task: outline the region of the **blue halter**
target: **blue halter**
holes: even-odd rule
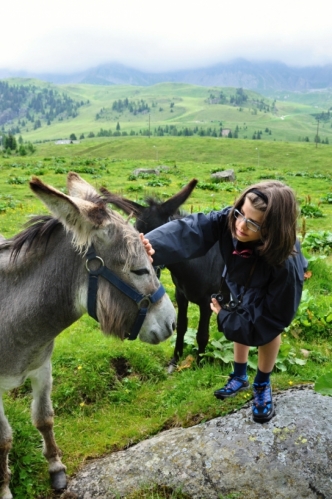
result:
[[[158,289],[151,295],[144,295],[138,292],[119,278],[110,270],[104,266],[104,262],[101,257],[97,256],[93,245],[91,245],[86,256],[86,268],[89,274],[88,297],[88,314],[98,322],[96,311],[96,306],[98,286],[98,277],[101,276],[107,280],[137,304],[138,308],[138,315],[128,338],[130,340],[135,340],[139,333],[141,327],[148,311],[151,305],[159,301],[165,293],[164,287],[160,284]],[[95,270],[89,269],[89,262],[93,260],[98,260],[100,263],[100,267]]]

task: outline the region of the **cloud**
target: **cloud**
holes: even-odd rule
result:
[[[329,3],[325,0],[318,0],[310,7],[298,0],[281,0],[272,7],[262,0],[229,2],[213,0],[207,3],[184,0],[169,0],[165,3],[148,0],[95,0],[91,2],[84,0],[51,0],[46,3],[40,0],[13,0],[7,8],[15,14],[7,17],[0,32],[0,68],[21,69],[39,72],[75,72],[107,62],[118,62],[141,70],[157,72],[206,66],[240,57],[252,60],[278,60],[290,65],[316,65],[332,63],[332,32],[330,28]]]

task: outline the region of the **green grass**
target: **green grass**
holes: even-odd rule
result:
[[[96,187],[103,185],[141,203],[145,195],[157,195],[166,200],[195,176],[201,186],[215,187],[210,178],[211,170],[233,168],[237,178],[234,184],[222,184],[218,191],[196,188],[185,206],[188,211],[217,209],[231,202],[246,185],[264,178],[279,178],[293,187],[301,204],[308,202],[319,206],[325,217],[306,219],[306,230],[331,230],[332,206],[319,200],[331,192],[330,162],[330,148],[311,144],[260,141],[257,153],[257,141],[202,138],[164,138],[122,137],[87,141],[79,145],[61,146],[40,143],[35,154],[27,157],[0,157],[0,233],[8,237],[16,233],[29,215],[47,211],[29,190],[28,181],[33,174],[49,184],[65,191],[66,171],[75,170]],[[249,400],[250,394],[241,394],[233,399],[220,402],[212,396],[213,391],[223,385],[232,365],[215,360],[205,361],[200,369],[194,363],[191,368],[177,371],[170,377],[165,372],[173,351],[171,340],[155,347],[137,342],[123,342],[102,336],[97,324],[86,315],[57,338],[53,359],[54,388],[52,397],[56,414],[55,431],[58,444],[63,452],[69,475],[75,473],[86,459],[125,448],[165,429],[180,426],[187,427],[236,410]],[[44,499],[53,497],[48,482],[47,465],[41,454],[40,436],[30,423],[30,386],[28,381],[23,387],[6,395],[4,400],[7,415],[14,431],[14,444],[10,459],[13,475],[11,487],[16,499]],[[272,376],[273,388],[283,390],[291,386],[312,383],[321,375],[332,370],[331,339],[328,329],[324,335],[288,332],[283,338],[284,345],[290,344],[297,358],[304,359],[305,351],[309,352],[305,366],[289,363],[286,371],[275,370]],[[310,263],[313,276],[305,283],[305,287],[326,310],[331,306],[332,268],[327,264],[330,258]],[[155,167],[159,165],[169,166],[169,170],[158,176],[170,182],[160,188],[146,185],[152,178],[128,179],[135,168]],[[156,488],[136,491],[130,499],[149,498],[188,499],[179,491]],[[161,280],[174,302],[174,289],[168,271],[163,271]],[[199,309],[191,304],[189,308],[189,328],[196,329]],[[211,339],[217,334],[216,322],[211,320]],[[185,355],[196,354],[191,345],[186,345]]]
[[[25,216],[44,208],[28,189],[28,180],[32,175],[41,176],[48,183],[58,188],[64,188],[66,173],[71,170],[76,171],[97,187],[103,185],[115,192],[121,193],[136,200],[141,200],[147,195],[157,195],[164,198],[175,193],[192,178],[197,178],[200,183],[184,208],[190,211],[217,209],[233,202],[238,193],[248,184],[268,178],[277,178],[289,184],[295,191],[301,204],[305,203],[309,195],[311,204],[321,207],[323,218],[306,218],[306,230],[331,229],[330,219],[332,204],[321,203],[321,199],[331,193],[332,183],[330,147],[304,143],[278,143],[261,141],[257,147],[257,141],[217,139],[200,137],[170,138],[119,137],[99,140],[95,139],[76,145],[39,144],[36,152],[33,156],[23,157],[10,156],[0,160],[0,232],[7,236],[13,234],[18,227],[17,222],[24,221]],[[161,175],[171,181],[168,187],[151,187],[147,185],[150,179],[128,180],[135,168],[155,168],[161,165],[166,166],[170,169]],[[221,185],[218,190],[204,190],[199,188],[211,183],[211,172],[217,169],[234,169],[236,176],[236,183]],[[210,185],[210,189],[218,187]],[[8,204],[17,206],[11,208]]]

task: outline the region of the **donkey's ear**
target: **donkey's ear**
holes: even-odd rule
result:
[[[31,189],[36,195],[50,210],[54,214],[59,218],[65,213],[68,214],[72,211],[79,213],[79,209],[71,199],[63,193],[59,191],[55,188],[45,184],[38,178],[33,176],[29,183]]]
[[[68,229],[74,232],[77,239],[81,239],[85,234],[93,228],[101,228],[107,226],[110,222],[110,218],[105,204],[101,202],[95,203],[75,197],[68,196],[54,188],[43,183],[37,177],[33,177],[30,182],[30,186],[32,190],[50,210],[63,224]]]
[[[121,210],[128,215],[132,215],[136,217],[140,216],[144,209],[142,205],[123,197],[112,193],[105,188],[103,186],[100,190],[106,202],[111,204],[117,207]]]
[[[79,198],[84,199],[90,199],[93,197],[99,196],[98,195],[97,191],[87,182],[76,173],[74,172],[69,172],[67,178],[67,188],[70,196]]]
[[[165,215],[170,216],[174,215],[178,210],[183,203],[187,200],[198,183],[198,179],[193,179],[176,194],[163,203],[162,202],[161,206]]]

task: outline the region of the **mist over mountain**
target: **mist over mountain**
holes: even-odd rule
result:
[[[145,72],[116,63],[105,64],[79,72],[70,74],[50,73],[36,73],[25,71],[11,71],[4,69],[0,69],[0,79],[15,77],[33,78],[57,84],[79,83],[83,84],[118,85],[122,84],[146,86],[164,82],[185,83],[209,87],[213,86],[224,87],[240,87],[268,94],[277,91],[303,91],[324,89],[332,87],[332,64],[322,66],[292,67],[282,63],[273,61],[259,62],[253,62],[243,59],[237,59],[227,63],[222,63],[208,67],[187,70],[158,73]]]

